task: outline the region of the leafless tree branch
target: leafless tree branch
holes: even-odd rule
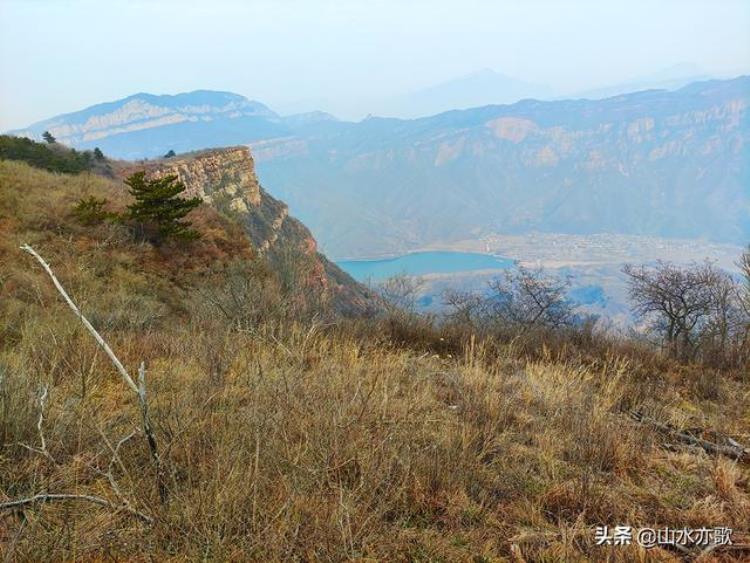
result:
[[[45,260],[28,244],[24,244],[20,248],[31,255],[39,262],[50,277],[53,283],[68,305],[78,317],[100,346],[106,353],[117,369],[127,386],[135,392],[138,398],[144,431],[157,474],[157,488],[161,502],[165,503],[168,497],[162,461],[158,453],[157,444],[149,416],[145,379],[145,364],[141,362],[139,370],[139,384],[137,385],[109,346],[89,321],[85,318],[80,310],[69,296]]]
[[[52,271],[50,267],[44,259],[28,244],[24,244],[20,248],[34,257],[41,265],[50,277],[53,283],[68,305],[79,318],[83,324],[92,335],[99,345],[105,352],[117,369],[126,384],[136,393],[138,393],[138,388],[120,361],[102,337],[85,317],[69,296]]]
[[[40,391],[39,402],[39,415],[37,425],[37,430],[40,441],[40,448],[36,448],[23,443],[18,444],[31,451],[42,455],[53,463],[57,463],[47,449],[46,442],[43,430],[44,414],[44,410],[46,406],[46,402],[48,397],[48,386],[44,386]]]

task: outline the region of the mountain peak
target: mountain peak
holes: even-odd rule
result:
[[[249,124],[260,126],[264,135],[282,126],[279,116],[263,104],[232,92],[207,90],[196,90],[189,92],[174,94],[155,94],[140,92],[118,100],[97,104],[76,112],[60,115],[34,124],[23,130],[11,131],[10,134],[39,139],[44,131],[48,131],[63,144],[84,148],[92,148],[101,144],[103,140],[114,140],[125,134],[139,133],[145,135],[150,132],[149,141],[153,143],[155,137],[159,137],[165,127],[181,127],[181,134],[171,136],[182,136],[184,140],[180,146],[168,145],[165,150],[175,149],[182,151],[212,144],[212,139],[206,139],[206,128],[211,129],[210,123],[230,121],[236,130],[241,130]]]
[[[469,73],[458,79],[465,78],[481,76],[501,76],[504,78],[511,78],[506,75],[495,70],[489,67],[485,67],[478,70]]]
[[[145,92],[141,92],[127,97],[119,101],[124,102],[132,100],[145,100],[153,104],[169,107],[175,107],[186,104],[191,105],[217,105],[231,103],[253,103],[258,104],[259,102],[251,101],[241,95],[226,91],[219,91],[200,89],[189,92],[173,94],[153,94]]]

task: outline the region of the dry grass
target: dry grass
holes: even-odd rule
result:
[[[59,177],[0,161],[0,339],[0,501],[44,492],[92,494],[120,502],[104,474],[112,457],[110,447],[138,426],[136,403],[84,329],[67,310],[35,263],[16,249],[21,239],[35,244],[126,365],[133,371],[142,359],[148,363],[151,410],[167,472],[169,503],[160,503],[148,449],[141,434],[123,444],[114,476],[129,505],[155,518],[150,526],[124,512],[81,502],[59,502],[0,514],[0,543],[9,560],[213,560],[620,561],[679,561],[678,552],[594,546],[593,527],[599,524],[645,526],[731,526],[737,539],[750,533],[749,467],[690,449],[665,450],[662,437],[621,413],[634,406],[681,427],[708,426],[750,443],[750,391],[741,378],[715,376],[709,384],[696,368],[668,363],[628,344],[537,340],[537,344],[471,340],[416,320],[394,319],[352,323],[294,322],[254,308],[251,323],[229,323],[205,295],[214,295],[223,271],[217,264],[233,255],[225,225],[207,213],[217,233],[205,238],[201,261],[173,250],[171,255],[132,242],[114,226],[85,230],[71,223],[64,213],[81,195],[109,193],[116,206],[118,185],[92,177]],[[38,446],[38,392],[45,384],[50,389],[42,426],[50,459],[20,445]],[[272,289],[257,298],[275,304]],[[213,268],[200,268],[210,254]]]

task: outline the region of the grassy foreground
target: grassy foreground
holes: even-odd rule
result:
[[[747,465],[673,443],[650,426],[634,422],[625,412],[636,409],[679,428],[706,427],[750,443],[750,388],[747,374],[723,374],[671,363],[633,345],[540,336],[533,342],[483,340],[402,316],[355,321],[295,312],[281,286],[257,262],[234,225],[209,209],[200,209],[193,222],[205,236],[189,248],[157,248],[133,241],[120,225],[80,226],[69,215],[74,202],[85,196],[109,197],[114,207],[125,205],[122,185],[93,175],[61,176],[0,160],[0,503],[44,493],[86,495],[108,500],[108,507],[78,499],[33,504],[0,513],[0,550],[8,560],[154,560],[649,561],[681,561],[686,555],[678,550],[594,546],[595,525],[645,527],[732,527],[736,545],[750,540],[750,472]],[[156,471],[140,426],[137,400],[33,259],[17,248],[27,241],[48,260],[60,280],[132,374],[146,361],[150,410],[162,459],[168,499],[159,500]],[[750,552],[716,550],[701,560],[738,560]],[[238,270],[243,281],[238,299]]]

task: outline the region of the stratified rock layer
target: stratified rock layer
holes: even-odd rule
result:
[[[368,291],[317,251],[317,243],[309,230],[300,222],[289,215],[287,205],[271,196],[260,186],[255,170],[253,159],[247,147],[228,147],[197,152],[143,163],[127,167],[123,172],[124,176],[141,169],[153,178],[175,175],[186,186],[185,197],[201,197],[205,202],[241,224],[257,252],[268,260],[272,267],[285,270],[286,274],[305,276],[300,281],[330,300],[335,308],[343,312],[358,313],[372,308],[371,297]]]

